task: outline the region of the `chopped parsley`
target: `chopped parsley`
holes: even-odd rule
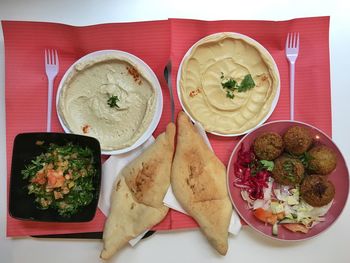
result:
[[[222,89],[223,88],[226,92],[226,97],[233,99],[234,97],[234,91],[241,92],[245,92],[255,87],[255,84],[251,74],[247,74],[241,82],[239,85],[237,81],[230,77],[230,78],[225,77],[223,72],[221,72],[221,77],[220,75]]]
[[[107,101],[107,104],[112,108],[117,107],[115,108],[120,108],[118,104],[116,103],[120,101],[118,97],[119,96],[113,96],[115,95],[111,96],[110,96]]]

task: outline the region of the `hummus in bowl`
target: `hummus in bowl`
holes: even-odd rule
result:
[[[145,62],[131,54],[122,51],[112,50],[103,50],[88,54],[80,59],[71,66],[61,80],[58,90],[56,103],[58,115],[61,124],[66,132],[94,137],[99,140],[103,154],[117,154],[129,151],[139,146],[151,136],[161,117],[163,100],[160,85],[154,73]]]
[[[177,77],[177,93],[184,111],[195,121],[199,122],[207,132],[223,136],[236,136],[244,134],[266,121],[273,111],[278,101],[280,88],[280,79],[277,65],[267,50],[256,41],[242,34],[227,32],[210,35],[200,40],[191,47],[185,55],[180,65]]]

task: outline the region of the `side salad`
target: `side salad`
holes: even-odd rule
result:
[[[289,185],[283,185],[276,182],[272,176],[272,172],[274,168],[274,162],[269,160],[261,160],[257,157],[252,148],[245,150],[242,145],[238,152],[237,160],[234,165],[234,171],[236,178],[234,185],[240,189],[242,198],[247,202],[248,209],[251,209],[255,217],[261,221],[272,226],[272,234],[278,236],[278,229],[280,225],[289,230],[295,232],[307,233],[315,225],[325,220],[323,216],[327,213],[333,202],[321,207],[314,207],[305,202],[301,197],[299,184],[293,186]]]
[[[57,211],[62,217],[70,217],[78,212],[81,208],[90,204],[95,197],[94,192],[93,180],[97,173],[93,159],[92,151],[88,148],[85,148],[69,143],[62,146],[54,144],[50,144],[46,152],[39,155],[28,164],[22,172],[23,179],[28,181],[27,191],[29,195],[34,195],[36,203],[39,209],[47,209],[51,208]],[[37,142],[37,144],[43,144],[43,142]]]

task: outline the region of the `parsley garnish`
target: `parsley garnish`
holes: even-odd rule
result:
[[[285,177],[286,177],[293,182],[295,181],[294,169],[294,163],[290,160],[288,160],[283,163],[283,169],[286,173]]]
[[[303,153],[303,154],[299,156],[299,159],[306,168],[311,168],[310,165],[310,161],[314,158],[307,152]]]
[[[107,101],[107,103],[112,109],[113,107],[120,108],[117,103],[118,102],[120,101],[118,97],[119,96],[114,96],[114,95],[110,97],[109,98]]]
[[[255,84],[253,79],[251,75],[252,74],[249,74],[245,76],[240,85],[237,85],[238,89],[238,92],[244,92],[255,87]]]
[[[231,78],[225,78],[224,74],[222,71],[220,76],[222,89],[223,88],[226,92],[226,97],[233,99],[234,97],[234,91],[237,90],[237,92],[246,92],[246,91],[255,87],[255,84],[251,74],[246,75],[239,85],[238,85],[237,81],[230,77]]]

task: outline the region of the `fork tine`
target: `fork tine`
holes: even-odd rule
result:
[[[291,48],[293,47],[293,33],[289,33],[289,42],[288,47]]]
[[[298,31],[297,36],[296,48],[299,49],[299,33]]]
[[[293,41],[293,48],[296,48],[297,44],[297,34],[298,33],[294,32]]]
[[[45,64],[48,64],[47,54],[47,50],[45,48]]]

